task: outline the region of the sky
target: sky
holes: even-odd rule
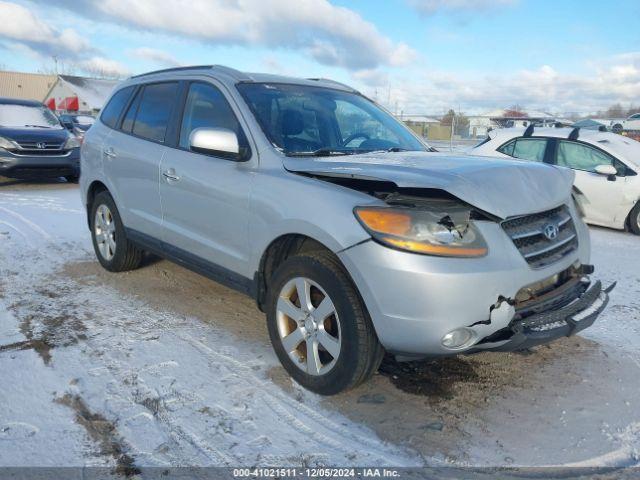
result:
[[[640,104],[640,0],[561,0],[195,0],[0,0],[0,69],[31,72],[53,72],[122,77],[168,67],[199,64],[220,64],[246,71],[257,71],[305,77],[327,77],[352,85],[397,113],[437,115],[449,109],[475,114],[518,105],[525,109],[561,113],[592,113],[620,102],[624,107]]]

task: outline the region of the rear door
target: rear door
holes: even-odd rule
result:
[[[584,195],[588,203],[584,207],[587,222],[613,226],[616,222],[618,216],[622,214],[619,210],[624,201],[625,181],[624,173],[620,171],[621,164],[609,154],[586,143],[562,139],[558,139],[553,160],[556,165],[573,169],[575,173],[575,180],[574,184]],[[618,169],[619,174],[610,178],[594,172],[597,165],[613,165]]]
[[[189,150],[189,136],[195,128],[224,128],[232,130],[238,134],[241,146],[249,146],[234,110],[220,88],[207,81],[190,81],[185,86],[182,114],[177,121],[178,131],[175,148],[170,149],[164,157],[161,165],[160,192],[163,211],[163,239],[177,255],[197,262],[203,260],[218,267],[238,273],[247,273],[249,245],[248,240],[248,202],[253,169],[253,159],[245,162],[238,162],[225,158],[197,153]]]
[[[105,143],[104,156],[104,166],[106,175],[111,181],[115,199],[124,224],[128,229],[160,240],[162,233],[162,214],[160,206],[159,179],[160,162],[167,149],[165,143],[168,136],[168,127],[175,107],[178,88],[178,82],[162,82],[143,85],[138,88],[119,124]]]

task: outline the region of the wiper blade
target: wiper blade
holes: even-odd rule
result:
[[[290,152],[284,153],[288,156],[303,157],[317,157],[339,155],[348,155],[353,153],[350,151],[341,150],[325,148],[321,148],[314,151]]]

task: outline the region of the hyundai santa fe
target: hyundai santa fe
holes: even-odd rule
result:
[[[163,70],[130,78],[115,90],[94,126],[87,133],[81,151],[81,191],[97,258],[105,269],[116,272],[138,268],[145,251],[157,254],[253,297],[266,316],[268,332],[278,358],[291,376],[304,387],[322,394],[334,394],[362,383],[376,371],[385,352],[401,360],[467,353],[524,349],[575,333],[591,325],[608,303],[608,292],[591,275],[589,234],[571,195],[573,172],[552,166],[511,160],[449,155],[436,152],[378,105],[348,86],[324,79],[303,79],[244,73],[218,65]]]

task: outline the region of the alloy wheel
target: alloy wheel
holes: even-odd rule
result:
[[[279,336],[285,351],[296,366],[308,374],[313,376],[324,375],[334,367],[341,351],[341,332],[340,321],[334,303],[323,288],[311,279],[303,277],[296,277],[286,282],[279,295],[276,307],[276,317]]]
[[[97,207],[94,222],[94,233],[97,246],[101,256],[106,260],[109,261],[114,257],[116,249],[115,233],[116,227],[113,215],[108,206],[102,204]]]

